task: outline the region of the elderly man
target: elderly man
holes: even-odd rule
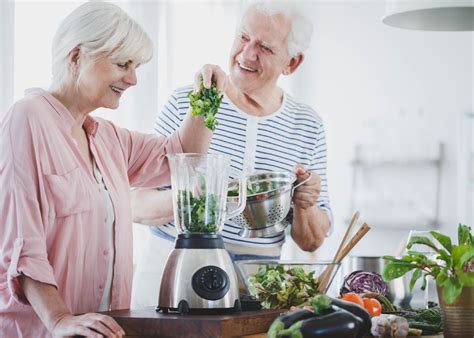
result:
[[[280,76],[293,74],[304,60],[303,51],[308,47],[312,32],[312,24],[299,9],[289,2],[262,2],[253,4],[244,11],[230,54],[229,76],[217,66],[205,65],[196,76],[195,87],[201,76],[205,86],[209,88],[212,78],[225,96],[217,115],[218,124],[209,149],[209,153],[225,153],[231,156],[231,164],[234,169],[247,173],[258,171],[294,171],[299,182],[306,179],[312,173],[311,178],[294,192],[291,231],[291,236],[302,250],[313,251],[322,245],[331,223],[331,212],[329,202],[326,173],[326,145],[323,122],[312,108],[296,101],[276,84]],[[153,228],[138,266],[133,286],[132,307],[156,305],[158,291],[165,258],[172,249],[176,232],[172,223],[173,216],[170,190],[139,190],[133,192],[134,218],[136,222],[158,226]],[[263,238],[241,238],[238,234],[240,227],[231,221],[227,221],[221,234],[233,259],[278,259],[285,239],[285,233]],[[170,135],[180,126],[189,107],[188,92],[193,88],[189,86],[175,90],[156,122],[156,130],[159,134]]]

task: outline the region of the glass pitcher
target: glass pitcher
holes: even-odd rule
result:
[[[230,157],[223,154],[201,154],[184,153],[167,155],[170,166],[174,217],[175,225],[178,233],[194,234],[198,233],[203,234],[217,233],[221,231],[226,219],[234,217],[244,210],[246,198],[246,190],[243,176],[239,176],[239,201],[236,208],[230,212],[226,209],[230,166]]]

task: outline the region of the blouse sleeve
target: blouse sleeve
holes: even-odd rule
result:
[[[42,204],[40,196],[43,191],[42,176],[40,161],[40,148],[38,138],[35,134],[38,129],[30,114],[31,104],[23,103],[17,103],[8,113],[1,127],[0,134],[0,184],[0,258],[0,289],[6,290],[19,302],[28,303],[22,292],[18,277],[21,275],[25,275],[37,281],[57,286],[54,276],[52,267],[48,260],[47,245],[43,217],[46,206]]]
[[[121,128],[116,127],[118,137],[128,165],[128,176],[131,187],[156,187],[170,184],[170,175],[168,162],[166,155],[170,153],[182,153],[183,151],[178,131],[167,137],[159,135],[140,133]]]

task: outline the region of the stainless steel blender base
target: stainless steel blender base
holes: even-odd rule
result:
[[[206,239],[199,236],[193,236],[198,241],[191,243],[190,247],[203,246],[199,248],[185,248],[180,246],[185,236],[179,235],[176,247],[169,255],[162,277],[158,303],[158,307],[165,312],[170,311],[176,311],[181,313],[196,312],[203,310],[207,312],[227,310],[232,311],[240,311],[240,305],[237,276],[231,259],[228,253],[223,247],[223,241],[218,235],[213,239]],[[213,241],[217,241],[220,247],[205,247],[205,244]]]
[[[285,230],[289,224],[289,222],[285,220],[283,220],[283,221],[264,228],[252,229],[245,227],[242,228],[239,233],[239,236],[246,238],[250,238],[267,237],[272,236]]]

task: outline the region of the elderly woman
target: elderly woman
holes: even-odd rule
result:
[[[212,135],[203,125],[202,119],[188,114],[182,127],[168,138],[131,132],[105,120],[91,117],[90,113],[100,107],[116,109],[123,94],[128,88],[137,84],[136,69],[152,57],[152,43],[142,28],[117,6],[101,2],[88,2],[73,11],[61,24],[53,42],[53,80],[50,90],[32,89],[27,91],[25,98],[14,104],[2,124],[0,138],[0,293],[0,337],[37,337],[82,335],[92,337],[120,337],[125,333],[112,318],[92,312],[129,307],[132,277],[132,224],[130,208],[130,186],[152,187],[169,184],[169,169],[165,154],[177,152],[206,152]]]

